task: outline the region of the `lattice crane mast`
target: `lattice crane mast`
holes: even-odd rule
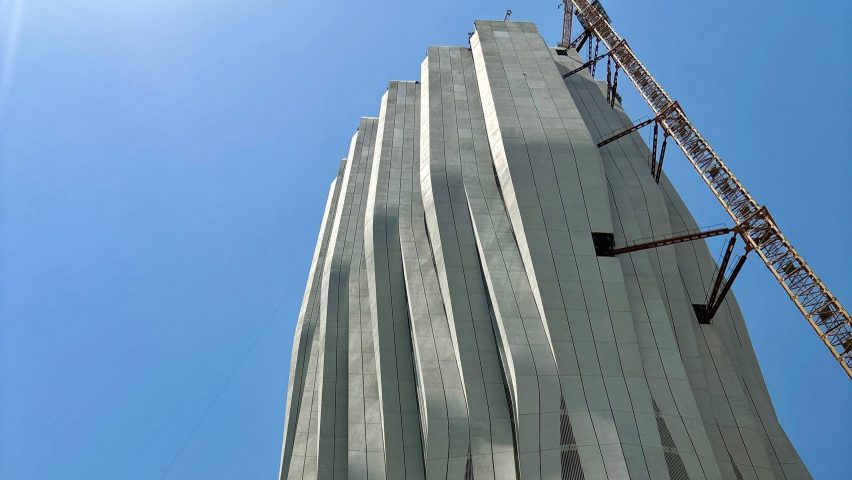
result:
[[[590,63],[607,55],[615,64],[616,72],[620,68],[628,77],[654,112],[656,124],[661,127],[666,140],[670,135],[738,227],[734,231],[745,241],[747,252],[754,249],[849,377],[852,378],[852,321],[848,312],[787,240],[765,207],[757,203],[690,121],[679,104],[668,95],[638,59],[626,41],[615,32],[606,13],[598,0],[563,0],[563,32],[560,47],[577,46],[578,51],[585,41],[596,37],[609,51],[604,55],[590,55]],[[573,13],[577,17],[584,31],[572,43],[570,39]]]

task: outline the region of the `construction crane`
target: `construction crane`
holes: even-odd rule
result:
[[[567,48],[570,46],[571,40],[572,23],[574,14],[574,4],[568,0],[563,0],[562,9],[563,7],[563,23],[562,38],[559,47]]]
[[[785,237],[765,207],[757,203],[687,117],[680,105],[667,94],[636,56],[626,41],[615,32],[599,0],[563,0],[563,30],[560,48],[576,47],[579,52],[585,42],[589,40],[589,62],[566,76],[586,68],[593,68],[595,62],[605,57],[615,64],[615,84],[607,87],[613,103],[616,96],[617,77],[619,69],[627,75],[654,113],[655,128],[661,128],[664,136],[663,149],[669,136],[673,139],[738,227],[732,230],[745,242],[747,252],[754,249],[847,374],[852,380],[852,321],[848,312]],[[584,30],[575,40],[571,41],[572,17],[574,13]],[[609,52],[602,55],[592,54],[592,40],[602,43]],[[619,138],[644,125],[632,127],[615,136]],[[654,173],[658,181],[662,157]],[[617,138],[611,138],[601,143],[605,144]]]

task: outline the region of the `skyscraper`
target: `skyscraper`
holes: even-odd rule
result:
[[[699,322],[694,306],[704,303],[717,267],[704,242],[683,243],[616,256],[602,254],[601,242],[617,244],[695,229],[697,224],[664,174],[658,184],[649,171],[650,152],[637,132],[599,148],[596,141],[632,124],[618,102],[611,106],[603,86],[586,73],[562,77],[583,63],[573,50],[548,48],[533,23],[478,20],[469,47],[429,47],[419,82],[392,81],[381,100],[378,118],[363,118],[331,187],[295,333],[281,467],[281,478],[486,478],[787,479],[811,478],[777,421],[736,300],[730,294],[710,323]]]

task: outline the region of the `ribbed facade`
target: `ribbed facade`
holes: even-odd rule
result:
[[[592,233],[612,234],[616,243],[680,232],[698,226],[664,174],[658,185],[650,175],[648,147],[636,133],[598,149],[596,141],[631,125],[620,105],[610,108],[600,85],[585,72],[562,79],[562,74],[582,64],[577,54],[548,48],[531,22],[478,21],[469,47],[429,47],[419,82],[392,81],[381,100],[378,118],[363,118],[331,187],[295,333],[280,478],[581,479],[808,479],[809,474],[778,423],[735,299],[730,294],[711,324],[699,324],[692,305],[704,303],[717,266],[704,242],[686,243],[611,257],[596,255]]]

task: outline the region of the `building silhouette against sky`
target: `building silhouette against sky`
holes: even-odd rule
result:
[[[573,50],[548,48],[532,22],[478,21],[469,47],[429,47],[419,81],[392,81],[381,100],[379,118],[362,118],[330,191],[298,321],[292,355],[280,478],[617,479],[800,479],[811,478],[778,422],[733,294],[729,294],[710,323],[699,322],[694,305],[704,303],[718,268],[704,242],[691,242],[614,256],[602,254],[602,245],[672,234],[699,227],[664,174],[658,184],[650,172],[648,148],[638,132],[598,149],[597,141],[632,124],[618,102],[610,106],[604,85],[585,73],[561,77],[583,63]]]

